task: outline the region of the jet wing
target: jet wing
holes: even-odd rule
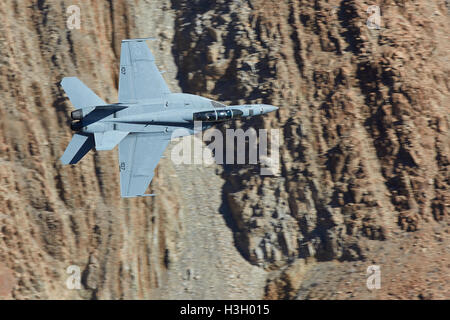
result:
[[[121,193],[122,197],[147,196],[144,194],[154,175],[154,171],[162,155],[170,141],[170,134],[164,133],[159,134],[139,133],[130,133],[119,143],[119,161],[120,177]]]
[[[119,103],[133,103],[147,99],[161,98],[170,92],[170,91],[155,63],[155,59],[145,41],[147,39],[132,39],[128,40],[122,40],[121,49],[119,87]]]

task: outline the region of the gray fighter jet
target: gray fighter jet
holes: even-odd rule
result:
[[[194,121],[202,121],[202,131],[219,122],[268,113],[279,109],[273,106],[262,104],[227,106],[221,103],[199,96],[180,93],[171,93],[155,63],[155,59],[145,41],[151,38],[122,40],[121,47],[120,70],[118,103],[107,104],[77,78],[68,76],[62,80],[61,85],[72,103],[77,109],[71,113],[71,129],[76,132],[60,160],[65,164],[75,164],[94,147],[98,150],[112,150],[118,143],[121,196],[125,197],[150,196],[145,193],[154,175],[154,170],[171,139],[174,130],[181,128],[194,135]]]

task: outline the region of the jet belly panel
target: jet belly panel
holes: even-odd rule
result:
[[[170,133],[178,129],[183,128],[191,128],[191,125],[187,125],[186,127],[182,126],[164,125],[159,125],[149,124],[151,125],[141,124],[120,123],[116,124],[116,130],[127,132],[153,133]]]

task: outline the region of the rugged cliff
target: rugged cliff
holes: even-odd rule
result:
[[[0,295],[9,298],[317,298],[450,298],[449,197],[449,45],[447,30],[449,9],[445,1],[381,1],[381,29],[370,29],[366,26],[368,1],[169,1],[111,2],[79,1],[43,1],[1,2],[0,47],[0,189]],[[199,94],[230,103],[266,102],[281,107],[277,114],[229,126],[279,129],[281,133],[281,176],[260,176],[258,166],[224,166],[175,165],[168,159],[162,160],[151,188],[159,196],[148,199],[119,199],[117,160],[116,152],[92,152],[76,166],[63,167],[58,160],[71,136],[68,126],[71,106],[58,83],[65,76],[77,76],[109,103],[116,100],[121,38],[156,36],[160,41],[149,43],[172,90]],[[369,292],[366,287],[366,267],[373,264],[381,266],[382,289]],[[83,290],[68,290],[66,284],[68,265],[81,266]],[[66,8],[77,3],[81,10],[81,30],[68,30]]]
[[[433,247],[425,258],[430,261],[429,268],[448,281],[448,268],[449,144],[448,37],[444,27],[449,20],[447,3],[384,1],[380,4],[382,12],[381,29],[369,29],[366,24],[368,3],[361,1],[288,1],[280,3],[271,1],[198,2],[198,7],[187,1],[177,1],[177,21],[182,28],[177,30],[175,41],[181,86],[196,93],[207,94],[232,102],[247,101],[265,102],[282,106],[276,118],[255,121],[251,126],[281,129],[283,134],[281,151],[282,177],[265,177],[255,174],[254,168],[236,167],[224,172],[224,192],[237,227],[235,231],[236,243],[248,260],[269,270],[288,268],[269,282],[266,292],[269,298],[294,297],[307,269],[314,264],[303,261],[357,261],[360,282],[371,259],[375,265],[387,251],[393,261],[382,261],[388,278],[399,276],[390,272],[392,264],[404,269],[423,264],[418,256],[402,256],[403,244],[411,236],[403,231],[416,233],[426,247]],[[409,283],[401,289],[396,285],[379,292],[378,296],[385,297],[395,291],[394,295],[405,297],[424,296],[420,290],[436,291],[434,297],[449,297],[449,287],[435,282],[429,287],[423,278],[410,293]],[[340,281],[336,280],[348,265],[344,263],[327,270],[326,297],[336,296],[334,288]],[[348,284],[348,293],[361,288],[364,293],[364,285],[356,281]],[[316,288],[304,289],[313,298]],[[315,276],[313,283],[326,276]],[[417,277],[412,270],[409,277]],[[325,268],[319,263],[315,268]]]

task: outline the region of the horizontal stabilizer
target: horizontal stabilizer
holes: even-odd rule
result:
[[[111,150],[124,139],[128,132],[118,131],[106,131],[108,132],[103,132],[95,133],[95,146],[96,150]]]
[[[93,135],[74,134],[62,157],[60,159],[63,164],[75,164],[81,160],[95,145]]]

